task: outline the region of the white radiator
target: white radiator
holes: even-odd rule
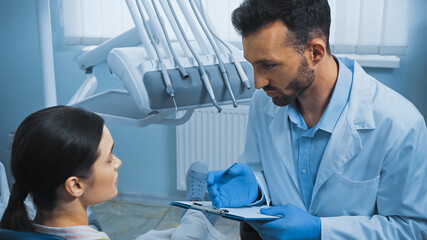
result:
[[[228,168],[232,164],[237,161],[244,148],[249,107],[248,105],[239,105],[236,109],[231,106],[223,106],[223,111],[219,114],[215,108],[204,108],[195,110],[192,116],[187,123],[176,127],[177,166],[177,190],[186,190],[185,178],[187,170],[193,161],[203,161],[208,165],[209,171]]]

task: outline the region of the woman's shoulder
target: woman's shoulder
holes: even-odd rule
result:
[[[34,224],[35,226],[36,231],[42,233],[49,234],[62,237],[66,239],[88,240],[99,239],[110,239],[106,233],[102,232],[99,231],[90,226],[85,225],[66,227],[50,227],[42,225],[36,224]]]

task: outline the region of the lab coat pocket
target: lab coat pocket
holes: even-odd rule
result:
[[[344,185],[349,187],[350,188],[363,189],[367,188],[369,189],[373,187],[375,187],[375,189],[377,189],[379,182],[379,175],[372,179],[361,181],[357,181],[351,180],[340,173],[338,172],[335,173],[335,174],[337,178],[338,182],[342,183]]]
[[[319,190],[317,198],[318,197],[319,204],[316,212],[321,216],[329,215],[330,216],[353,215],[360,215],[369,216],[373,215],[375,208],[376,198],[379,182],[379,175],[372,179],[361,181],[354,181],[337,172],[330,178],[326,181],[323,187]]]

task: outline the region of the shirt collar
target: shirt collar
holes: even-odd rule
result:
[[[338,77],[334,89],[333,93],[326,109],[318,123],[313,127],[313,134],[317,129],[321,129],[331,134],[340,116],[348,102],[351,88],[352,80],[353,76],[351,70],[338,59],[334,57],[334,58],[338,64]],[[307,127],[294,101],[289,106],[288,114],[290,120],[300,128],[307,130]]]
[[[304,130],[307,130],[307,126],[297,106],[295,100],[288,105],[288,116],[291,122],[295,124],[298,127]]]

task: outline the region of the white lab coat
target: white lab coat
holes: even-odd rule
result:
[[[165,230],[152,230],[136,238],[135,240],[196,240],[200,239],[207,240],[226,240],[226,237],[222,233],[215,229],[209,221],[202,212],[194,210],[187,210],[186,214],[181,218],[180,223],[177,227]]]
[[[239,162],[249,164],[255,172],[266,197],[275,206],[291,204],[306,210],[311,214],[321,217],[321,239],[427,239],[427,133],[424,118],[411,103],[364,72],[360,65],[349,59],[340,59],[353,73],[353,81],[349,102],[339,119],[327,145],[321,161],[313,191],[310,209],[305,208],[294,165],[288,117],[288,107],[279,107],[273,104],[271,99],[261,90],[256,91],[251,103],[245,149]]]

